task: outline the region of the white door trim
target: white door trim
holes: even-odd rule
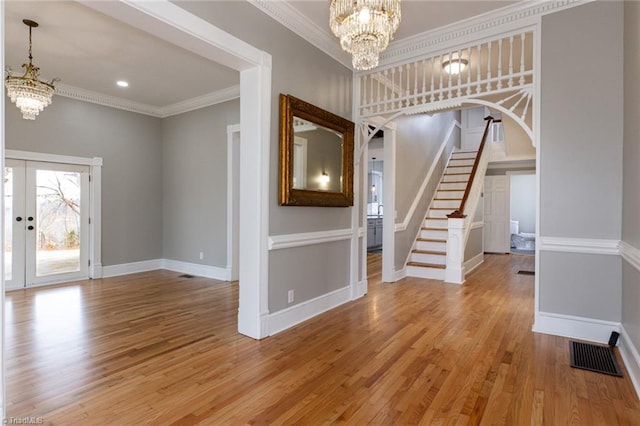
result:
[[[240,72],[240,118],[241,136],[240,199],[240,246],[242,250],[242,264],[239,273],[240,278],[238,320],[238,331],[250,337],[258,339],[268,336],[268,266],[269,170],[269,156],[271,137],[271,55],[218,28],[205,20],[166,0],[158,0],[151,2],[144,0],[124,0],[109,2],[96,2],[92,0],[79,0],[81,4],[156,36],[168,42]],[[256,206],[260,207],[256,215]]]
[[[239,226],[238,222],[239,212],[234,210],[234,200],[238,195],[239,182],[235,182],[236,167],[239,167],[240,158],[236,158],[235,151],[235,144],[239,144],[240,124],[234,124],[232,125],[227,125],[227,252],[226,267],[229,281],[235,281],[239,279],[238,240],[238,232]]]
[[[90,262],[89,273],[89,278],[97,279],[102,277],[101,240],[101,186],[102,158],[98,157],[88,158],[16,150],[5,150],[4,159],[57,163],[89,166],[90,179],[89,186],[89,215],[90,219],[89,228],[89,258]],[[4,277],[2,290],[4,291]]]

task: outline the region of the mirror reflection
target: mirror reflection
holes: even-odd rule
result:
[[[353,165],[354,143],[354,123],[344,118],[289,95],[280,94],[280,156],[278,201],[280,205],[291,206],[347,207],[353,205]]]
[[[343,139],[341,133],[318,124],[293,116],[293,123],[294,136],[293,145],[293,177],[292,188],[297,189],[302,189],[318,191],[340,192],[342,187],[342,171]]]

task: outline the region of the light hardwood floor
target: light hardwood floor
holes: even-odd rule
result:
[[[640,406],[628,377],[620,378],[570,368],[568,339],[532,333],[534,277],[515,274],[520,269],[533,269],[533,256],[491,256],[460,286],[420,279],[406,279],[394,284],[380,284],[380,258],[370,258],[369,295],[267,339],[258,342],[236,333],[238,285],[200,278],[186,279],[175,273],[164,271],[7,293],[7,416],[41,416],[45,423],[82,425],[259,424],[373,424],[640,425]]]

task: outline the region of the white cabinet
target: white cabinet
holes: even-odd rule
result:
[[[376,217],[374,218],[368,218],[367,223],[367,249],[382,247],[383,221],[383,217]]]

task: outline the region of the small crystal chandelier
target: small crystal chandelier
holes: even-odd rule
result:
[[[39,68],[32,64],[32,41],[31,36],[32,28],[38,27],[39,23],[24,18],[23,23],[29,27],[29,63],[21,65],[25,70],[24,76],[15,76],[11,75],[11,71],[7,69],[7,76],[5,82],[7,93],[11,100],[21,111],[24,119],[35,120],[36,116],[47,106],[51,104],[51,100],[55,90],[54,81],[48,82],[39,81]]]
[[[332,31],[340,40],[342,49],[353,55],[352,63],[355,70],[369,70],[379,65],[379,54],[387,48],[388,44],[399,25],[401,18],[400,0],[330,0],[330,27]]]

